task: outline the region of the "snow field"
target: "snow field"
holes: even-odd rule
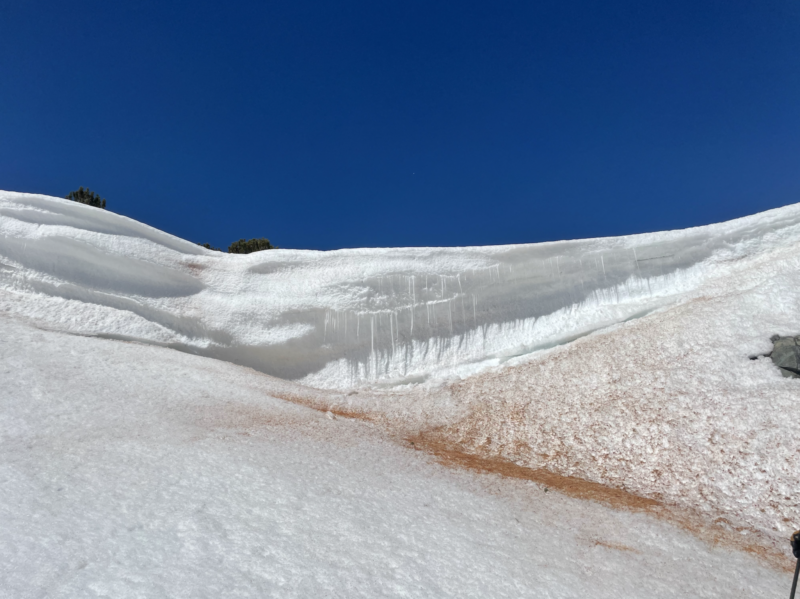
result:
[[[121,216],[55,198],[0,191],[0,311],[9,327],[34,327],[111,339],[115,342],[56,336],[63,344],[104,343],[130,351],[130,368],[159,374],[147,392],[137,390],[147,376],[106,388],[106,402],[122,389],[140,399],[79,412],[93,416],[72,416],[69,402],[49,424],[4,409],[7,435],[44,435],[50,426],[87,444],[103,431],[87,454],[70,458],[65,445],[42,446],[39,461],[28,464],[29,480],[50,454],[60,466],[30,488],[63,471],[78,470],[88,454],[109,479],[134,455],[143,477],[123,482],[144,489],[169,476],[152,450],[195,473],[180,500],[177,483],[151,498],[136,494],[138,504],[168,506],[238,489],[252,513],[273,513],[250,497],[264,494],[230,464],[253,444],[281,458],[255,466],[275,473],[278,489],[303,497],[293,478],[298,472],[280,465],[307,446],[309,464],[326,456],[359,472],[366,468],[349,438],[366,439],[363,452],[388,461],[421,490],[428,475],[452,483],[468,495],[448,537],[479,539],[468,519],[498,508],[475,490],[457,486],[473,479],[420,463],[381,438],[385,427],[400,436],[422,432],[476,454],[598,482],[691,510],[754,543],[789,556],[785,538],[798,524],[800,382],[783,378],[768,359],[749,360],[771,350],[771,334],[800,334],[800,204],[697,229],[614,238],[486,248],[357,249],[328,252],[277,250],[244,256],[215,253]],[[371,587],[363,596],[462,596],[473,587],[499,597],[506,587],[491,573],[484,581],[434,590],[434,586]],[[526,588],[560,597],[588,582],[575,582],[569,551],[546,549],[567,566],[554,591],[538,578]],[[329,419],[263,396],[292,396],[323,410],[361,414],[381,427]],[[246,587],[242,595],[297,593],[299,565],[285,581]],[[508,535],[485,551],[462,547],[456,555],[479,555],[489,565],[503,542],[536,556],[538,550]],[[552,514],[559,528],[561,520],[599,507],[562,498]],[[613,537],[622,525],[614,524],[576,540],[601,539],[599,547],[638,544]],[[143,436],[99,458],[113,431],[140,431]],[[376,558],[363,581],[391,562],[400,544],[353,560]],[[425,569],[436,531],[402,567]],[[25,398],[24,379],[37,394],[45,366],[19,379],[17,396]],[[332,468],[349,486],[347,505],[358,505],[355,475]],[[118,496],[106,488],[93,509],[108,515]],[[240,526],[238,515],[227,515],[218,529],[225,538]],[[379,508],[419,516],[396,498]],[[532,494],[537,487],[507,482],[509,494]],[[32,522],[55,501],[53,494],[27,515]],[[78,487],[104,489],[102,480],[87,474]],[[328,506],[324,487],[314,487],[318,511]],[[374,493],[391,484],[370,469]],[[720,555],[700,544],[690,547],[710,559]],[[168,515],[152,516],[171,531],[176,521]],[[154,363],[175,364],[174,381]],[[761,596],[760,586],[746,579],[747,595]],[[602,512],[601,520],[645,516]],[[272,380],[231,364],[245,366],[286,380]],[[344,547],[373,537],[345,536]],[[680,581],[667,572],[663,592]],[[536,514],[551,499],[536,495]],[[687,583],[713,591],[692,574]],[[326,527],[320,518],[302,534]],[[53,405],[34,402],[35,410],[52,410]],[[259,552],[243,541],[235,550]],[[669,559],[648,545],[644,553]],[[91,492],[70,505],[93,501]],[[57,427],[76,418],[75,429]],[[164,389],[181,400],[166,402]],[[187,558],[173,569],[192,568]],[[280,564],[296,563],[281,553]],[[83,390],[69,400],[81,403]],[[331,477],[317,474],[321,486]]]
[[[160,348],[39,330],[7,316],[0,316],[0,485],[0,522],[0,596],[5,597],[490,597],[660,597],[772,597],[788,589],[789,574],[773,571],[751,556],[705,545],[685,532],[641,514],[614,511],[599,504],[571,499],[533,484],[447,470],[420,453],[389,442],[375,426],[326,414],[269,397],[271,389],[285,384],[234,365]]]

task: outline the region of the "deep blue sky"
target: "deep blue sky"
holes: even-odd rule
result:
[[[282,247],[324,249],[361,246],[484,245],[625,234],[706,224],[800,201],[800,4],[796,0],[631,2],[533,1],[231,1],[221,2],[0,0],[0,189],[63,195],[83,184],[107,197],[110,209],[191,240],[225,246],[238,237],[266,236]]]

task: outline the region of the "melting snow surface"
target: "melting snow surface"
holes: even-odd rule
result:
[[[469,374],[517,356],[529,354],[673,304],[711,278],[723,276],[731,265],[797,243],[800,238],[800,206],[791,206],[731,222],[688,230],[613,238],[508,246],[455,248],[357,249],[327,252],[283,250],[236,256],[210,251],[127,218],[70,201],[34,195],[0,192],[0,288],[27,294],[25,313],[69,331],[156,343],[249,366],[272,375],[320,387],[345,388],[371,383],[398,384]]]
[[[789,587],[789,574],[768,569],[750,555],[709,546],[678,529],[643,514],[614,511],[599,504],[572,499],[531,484],[444,470],[421,453],[386,441],[374,427],[358,421],[328,418],[322,413],[269,397],[275,386],[268,377],[234,365],[159,348],[39,330],[0,315],[0,523],[0,598],[138,597],[420,597],[441,598],[596,597],[777,597]]]
[[[365,423],[336,419],[273,398],[278,383],[260,372],[321,389],[318,403],[380,417],[405,431],[435,428],[442,437],[476,453],[593,480],[679,505],[782,544],[800,512],[799,381],[783,379],[768,359],[749,359],[769,351],[771,334],[800,334],[800,204],[697,229],[614,238],[483,248],[358,249],[328,252],[273,250],[244,256],[216,253],[113,213],[56,198],[0,191],[0,521],[0,596],[23,596],[540,596],[665,596],[771,596],[784,591],[787,575],[768,570],[748,556],[712,549],[665,524],[544,492],[534,484],[493,480],[443,470],[419,453],[402,448]]]

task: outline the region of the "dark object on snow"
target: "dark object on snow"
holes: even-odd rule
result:
[[[203,244],[199,243],[196,245],[198,245],[207,249],[215,251],[223,251],[219,248],[211,246],[208,242]]]
[[[800,574],[800,530],[794,532],[790,540],[792,547],[794,556],[797,558],[797,562],[790,594],[790,599],[794,599],[798,580],[798,574]]]
[[[104,209],[106,208],[106,199],[101,199],[99,195],[93,192],[88,188],[84,189],[81,185],[78,190],[70,192],[66,197],[67,199],[99,208]]]
[[[800,336],[794,337],[781,337],[777,335],[770,338],[773,342],[773,350],[770,356],[775,365],[779,367],[784,377],[796,378],[800,378]]]
[[[228,253],[243,254],[247,254],[259,251],[271,249],[277,249],[277,246],[273,246],[266,237],[248,240],[242,239],[231,244],[228,249]]]

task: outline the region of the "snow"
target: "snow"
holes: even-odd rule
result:
[[[234,365],[160,348],[40,330],[0,315],[0,363],[2,367],[0,438],[0,522],[0,596],[5,597],[515,597],[639,597],[644,587],[650,597],[745,597],[778,595],[788,587],[789,574],[770,569],[750,555],[707,545],[684,531],[646,515],[626,512],[544,491],[539,485],[447,470],[413,449],[388,441],[375,426],[355,420],[326,417],[323,413],[270,397],[279,382]]]
[[[800,207],[792,206],[728,223],[689,230],[624,237],[514,246],[453,248],[359,249],[326,252],[283,250],[232,256],[204,249],[121,216],[64,200],[0,191],[0,259],[6,263],[0,288],[35,294],[25,302],[26,312],[67,330],[157,343],[248,366],[272,375],[319,387],[344,389],[376,383],[396,385],[468,375],[516,356],[529,354],[676,303],[711,278],[727,275],[731,263],[746,261],[778,247],[789,247],[800,239]]]
[[[10,596],[432,596],[640,596],[644,584],[650,596],[762,596],[783,592],[789,577],[747,554],[711,545],[666,522],[545,491],[534,483],[448,470],[401,440],[419,433],[470,453],[594,481],[691,512],[708,525],[789,560],[787,539],[800,511],[799,381],[783,378],[769,359],[749,359],[771,351],[771,334],[800,334],[800,204],[708,227],[624,237],[498,247],[362,249],[321,252],[282,249],[240,256],[214,252],[113,213],[46,196],[0,191],[0,481],[0,512],[9,532],[0,539],[0,589],[11,588]]]
[[[796,334],[800,328],[800,253],[794,243],[728,266],[728,275],[709,279],[679,305],[583,339],[526,362],[458,383],[450,388],[457,402],[470,404],[468,415],[452,426],[449,435],[461,445],[533,467],[544,467],[703,511],[712,519],[729,523],[732,528],[754,530],[770,535],[781,548],[796,525],[800,506],[800,445],[797,441],[797,424],[800,420],[800,388],[795,380],[784,378],[768,358],[749,359],[771,351],[771,334]]]

